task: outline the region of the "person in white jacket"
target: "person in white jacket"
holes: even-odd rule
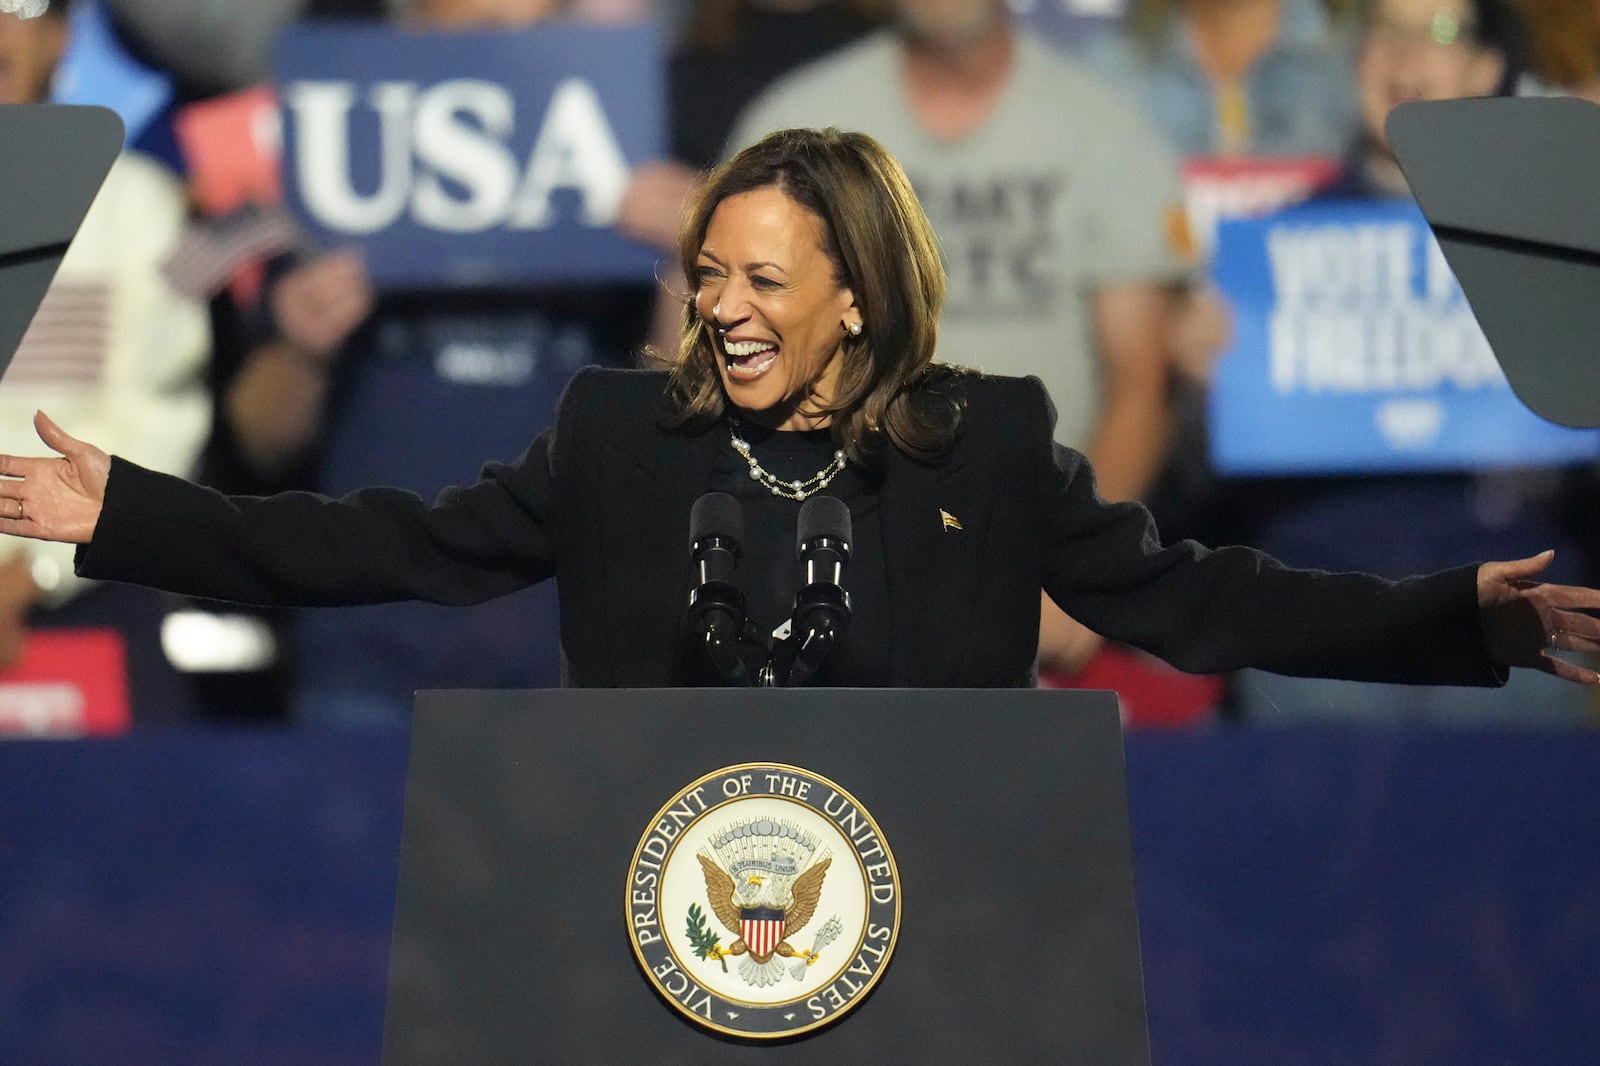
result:
[[[205,305],[172,289],[161,269],[182,231],[186,203],[180,182],[156,160],[125,151],[103,184],[0,384],[0,451],[24,447],[34,410],[53,411],[115,443],[115,447],[167,473],[190,474],[210,429],[212,405],[205,374],[210,348],[210,323]],[[160,603],[142,590],[100,588],[73,575],[71,552],[67,547],[0,535],[0,668],[16,663],[28,630],[40,626],[106,624],[120,630],[128,647],[136,716],[167,717],[174,707],[139,707],[141,696],[170,702],[186,695],[172,678],[150,690],[141,675],[169,670],[159,651]],[[44,14],[28,19],[0,11],[0,103],[36,103],[47,99],[52,75],[68,43],[66,5],[56,0]]]

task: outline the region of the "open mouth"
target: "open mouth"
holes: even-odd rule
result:
[[[765,341],[724,341],[725,364],[729,375],[738,379],[752,380],[762,375],[774,364],[778,354],[777,347]]]

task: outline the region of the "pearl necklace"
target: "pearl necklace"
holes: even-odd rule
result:
[[[790,500],[802,501],[824,488],[846,465],[846,456],[844,450],[836,450],[830,463],[810,477],[803,480],[787,481],[779,478],[765,469],[753,455],[749,443],[740,436],[738,419],[729,417],[729,429],[732,447],[748,464],[750,478],[765,486],[773,495]]]

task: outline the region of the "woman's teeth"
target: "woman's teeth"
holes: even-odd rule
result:
[[[732,375],[753,378],[765,372],[776,361],[777,349],[769,342],[746,341],[748,342],[725,342],[724,346],[727,359],[727,370]]]

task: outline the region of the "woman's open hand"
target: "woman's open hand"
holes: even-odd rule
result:
[[[1476,576],[1480,617],[1490,658],[1497,665],[1531,667],[1574,682],[1589,684],[1600,682],[1600,674],[1559,658],[1556,652],[1600,653],[1600,620],[1585,612],[1600,609],[1600,590],[1583,587],[1547,584],[1533,579],[1553,561],[1553,550],[1526,559],[1482,564]]]
[[[61,456],[57,458],[28,458],[0,455],[0,532],[38,539],[77,543],[89,543],[101,513],[110,467],[110,457],[99,448],[69,436],[42,412],[37,412],[33,422],[41,440]]]

